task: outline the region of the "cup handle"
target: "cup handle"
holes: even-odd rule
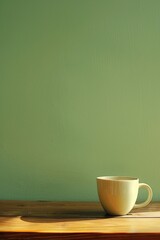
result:
[[[144,187],[148,192],[148,196],[147,200],[141,203],[137,204],[134,205],[134,208],[139,208],[147,206],[150,202],[151,202],[153,194],[151,187],[147,184],[143,183],[139,183],[139,188]]]

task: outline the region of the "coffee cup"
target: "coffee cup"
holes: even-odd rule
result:
[[[99,199],[102,206],[106,213],[110,215],[125,215],[129,213],[133,208],[139,208],[147,206],[150,202],[151,202],[153,193],[151,188],[148,184],[144,183],[139,183],[139,178],[134,177],[120,176],[104,176],[100,177],[97,177],[97,187]],[[144,188],[147,190],[148,194],[147,199],[143,202],[138,204],[136,202],[138,195],[139,188]]]

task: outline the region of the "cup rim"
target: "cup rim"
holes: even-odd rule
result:
[[[97,180],[112,181],[135,181],[139,180],[139,178],[130,176],[101,176],[97,177]]]

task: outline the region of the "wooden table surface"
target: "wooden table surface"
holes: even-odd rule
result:
[[[110,217],[105,214],[99,203],[93,202],[59,202],[37,201],[0,201],[0,240],[5,239],[11,240],[36,239],[44,239],[46,240],[57,239],[61,240],[66,239],[107,239],[138,239],[136,240],[160,239],[160,202],[150,203],[147,207],[139,209],[132,210],[132,212],[128,215],[120,217]]]

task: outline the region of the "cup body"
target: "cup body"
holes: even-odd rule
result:
[[[134,206],[137,199],[139,186],[139,179],[137,178],[132,177],[112,176],[105,176],[103,177],[97,177],[97,188],[100,202],[107,214],[114,215],[124,215],[129,213]]]

